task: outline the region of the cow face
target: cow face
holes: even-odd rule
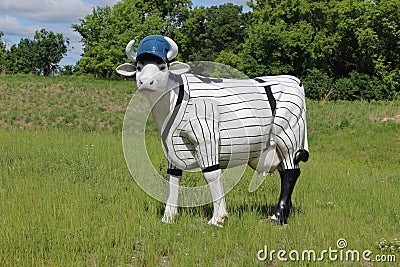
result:
[[[168,69],[167,63],[164,62],[161,58],[154,56],[148,55],[137,61],[136,72],[136,78],[137,86],[138,90],[160,91],[167,87],[167,83],[169,74]]]
[[[178,51],[178,47],[174,41],[170,38],[157,35],[145,37],[139,44],[137,53],[133,49],[134,41],[129,42],[126,48],[126,53],[128,57],[136,62],[136,64],[126,63],[117,67],[116,72],[124,76],[131,76],[136,75],[137,86],[138,90],[161,91],[164,91],[168,89],[169,74],[171,73],[179,75],[189,71],[190,67],[186,64],[177,61],[170,63],[177,55]]]
[[[190,69],[189,65],[179,62],[173,62],[169,64],[164,62],[158,58],[154,57],[150,57],[145,59],[137,61],[137,64],[125,63],[117,67],[117,73],[127,77],[136,75],[137,88],[140,90],[163,91],[168,89],[168,82],[169,74],[171,73],[179,75],[188,72]]]

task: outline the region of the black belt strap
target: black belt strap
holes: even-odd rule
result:
[[[267,85],[269,86],[264,86],[265,91],[268,98],[269,103],[272,111],[272,114],[275,115],[276,111],[276,100],[272,93],[271,86]],[[254,80],[260,83],[264,83],[265,81],[259,78],[254,78]]]
[[[177,176],[182,176],[182,170],[178,169],[168,169],[167,172],[167,174]]]
[[[214,171],[220,169],[220,165],[219,164],[215,164],[217,165],[210,166],[203,169],[202,172],[205,173]]]

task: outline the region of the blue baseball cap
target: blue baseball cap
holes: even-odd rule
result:
[[[140,58],[145,56],[148,55],[152,55],[161,58],[164,62],[168,62],[167,55],[168,51],[171,49],[169,44],[162,35],[151,35],[142,39],[137,49],[136,55],[136,59],[140,61]]]

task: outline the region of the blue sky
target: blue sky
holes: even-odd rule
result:
[[[99,6],[113,5],[120,0],[0,0],[0,31],[4,33],[4,37],[2,39],[6,44],[8,48],[12,45],[18,43],[23,38],[33,38],[35,31],[44,28],[49,31],[62,34],[70,39],[70,47],[67,55],[61,62],[62,65],[70,64],[74,65],[82,53],[81,36],[70,28],[72,23],[79,23],[79,19],[91,13],[93,7]],[[205,6],[218,5],[228,2],[245,6],[247,0],[233,0],[229,1],[225,0],[205,0],[207,1],[192,0],[194,6],[204,5]]]

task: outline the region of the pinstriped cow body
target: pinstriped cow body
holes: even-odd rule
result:
[[[294,163],[295,152],[300,149],[307,148],[304,91],[297,78],[290,76],[273,76],[257,78],[265,82],[261,83],[254,80],[207,79],[192,74],[182,74],[182,87],[176,89],[174,93],[179,95],[179,90],[183,90],[183,97],[181,101],[167,119],[167,126],[163,130],[163,141],[169,160],[176,168],[184,170],[199,168],[204,169],[217,165],[222,168],[233,167],[247,163],[256,170],[260,172],[273,172],[277,167],[281,170],[298,168]],[[257,168],[261,154],[272,144],[277,144],[278,151],[273,156],[277,157],[275,166],[269,160],[266,165],[262,161]],[[277,104],[275,115],[272,110],[264,87],[269,85]]]
[[[153,106],[152,113],[162,138],[169,163],[168,172],[169,186],[167,203],[162,222],[172,222],[177,213],[179,185],[183,170],[201,168],[210,190],[214,207],[214,214],[209,224],[221,227],[227,214],[223,188],[221,179],[222,175],[221,169],[246,164],[261,173],[273,172],[278,168],[281,178],[281,192],[277,206],[272,218],[286,224],[291,208],[291,195],[300,172],[299,162],[308,160],[308,149],[306,125],[304,88],[296,77],[286,75],[278,76],[269,76],[240,80],[208,78],[187,73],[191,67],[185,64],[174,60],[178,52],[178,47],[174,41],[169,38],[156,35],[144,38],[139,44],[137,53],[132,50],[134,41],[129,42],[126,48],[127,55],[136,64],[124,63],[117,68],[118,73],[125,76],[136,75],[137,89],[144,94]]]

